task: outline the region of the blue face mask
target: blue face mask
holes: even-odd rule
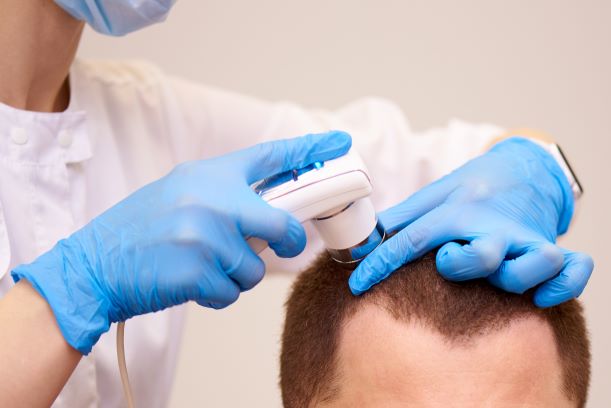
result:
[[[176,0],[55,0],[56,3],[75,18],[87,22],[92,28],[101,33],[116,36],[121,36],[157,22],[163,22]]]

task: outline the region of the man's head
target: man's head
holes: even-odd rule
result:
[[[434,256],[429,255],[396,271],[387,279],[360,297],[352,296],[346,283],[350,271],[323,256],[298,278],[288,299],[281,358],[281,387],[285,407],[378,407],[409,406],[582,407],[585,403],[589,381],[590,361],[589,344],[581,307],[578,302],[572,301],[551,309],[536,309],[529,294],[517,295],[502,292],[483,281],[472,281],[458,284],[445,281],[437,274]]]

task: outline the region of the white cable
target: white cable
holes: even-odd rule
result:
[[[124,340],[124,330],[125,322],[119,322],[117,328],[117,355],[120,374],[121,379],[124,393],[127,403],[128,408],[135,408],[127,370],[125,355]]]

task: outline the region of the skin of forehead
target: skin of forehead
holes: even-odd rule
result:
[[[397,321],[383,309],[373,305],[366,305],[346,321],[341,331],[337,354],[335,380],[332,388],[334,397],[327,401],[314,403],[314,407],[400,407],[405,406],[428,407],[454,407],[477,406],[504,407],[576,407],[562,391],[562,372],[552,330],[545,322],[534,317],[523,318],[498,331],[478,336],[467,342],[455,342],[417,321],[411,322]]]

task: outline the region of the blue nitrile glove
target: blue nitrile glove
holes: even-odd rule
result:
[[[222,308],[236,301],[241,291],[250,289],[263,278],[264,263],[248,246],[245,237],[257,237],[267,241],[276,254],[283,257],[296,256],[304,249],[306,238],[301,224],[287,212],[271,207],[252,191],[250,186],[253,182],[291,169],[304,167],[314,162],[336,158],[350,150],[351,138],[342,131],[262,144],[217,158],[181,164],[165,177],[145,186],[111,208],[30,264],[19,266],[12,272],[14,280],[27,279],[48,302],[68,343],[86,355],[102,334],[108,330],[111,322],[123,321],[133,316],[156,311],[192,300],[204,306]]]
[[[397,268],[440,246],[436,261],[439,272],[447,279],[456,281],[486,277],[493,284],[507,291],[521,293],[540,284],[534,295],[534,302],[541,307],[552,306],[578,296],[583,290],[592,272],[593,263],[588,255],[568,251],[555,246],[556,236],[567,231],[573,212],[574,200],[569,183],[554,158],[538,145],[524,138],[511,138],[497,144],[488,152],[419,191],[398,205],[378,214],[387,233],[397,233],[367,257],[350,276],[349,284],[353,294],[360,294],[387,277]]]

